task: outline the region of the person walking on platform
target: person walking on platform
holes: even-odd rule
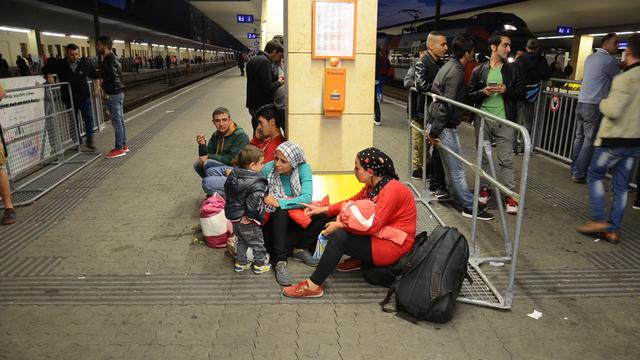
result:
[[[244,55],[243,53],[239,53],[238,56],[238,66],[240,70],[241,74],[241,76],[244,76],[245,71],[245,60]]]
[[[43,71],[47,78],[47,82],[51,84],[55,83],[54,74],[58,76],[59,82],[66,82],[70,84],[71,90],[71,100],[69,97],[69,91],[64,87],[61,92],[63,101],[67,109],[71,108],[73,101],[74,113],[80,112],[85,126],[86,138],[86,150],[95,151],[93,139],[93,132],[94,124],[90,90],[88,83],[88,78],[96,79],[98,75],[94,66],[84,58],[80,59],[79,47],[72,43],[66,46],[66,58],[60,61],[56,60],[51,61],[44,67]],[[79,126],[77,132],[80,144],[83,144]]]
[[[636,159],[640,157],[640,34],[634,34],[628,38],[628,46],[625,52],[627,63],[623,73],[614,77],[608,96],[600,101],[599,108],[604,116],[594,142],[595,148],[588,174],[588,182],[592,216],[592,221],[578,227],[577,231],[584,234],[598,234],[611,243],[619,243],[620,239],[618,234],[626,205],[629,180]],[[604,185],[604,179],[611,170],[612,176],[612,185],[613,199],[609,216],[605,212],[606,195]]]
[[[491,36],[489,43],[491,54],[490,60],[480,65],[473,71],[468,94],[468,98],[473,102],[475,107],[504,119],[517,122],[517,107],[518,101],[523,100],[525,95],[525,88],[514,66],[506,61],[511,49],[511,40],[507,33],[497,32]],[[496,144],[496,154],[498,166],[497,173],[499,180],[508,188],[515,191],[515,173],[512,148],[515,135],[514,129],[487,119],[484,124],[484,138],[486,142],[492,139]],[[518,203],[511,197],[507,196],[505,200],[507,213],[516,214],[518,210]],[[488,203],[491,193],[485,181],[483,185],[479,201],[484,204]],[[488,173],[489,169],[487,155],[483,150],[483,167]],[[480,120],[477,115],[474,122],[477,135],[480,127]]]
[[[432,146],[426,151],[431,154],[431,158],[428,164],[423,164],[423,148],[422,133],[413,132],[413,178],[422,178],[422,167],[427,166],[428,176],[430,179],[429,189],[438,200],[449,197],[446,184],[446,178],[440,154],[436,146]],[[447,39],[443,33],[434,31],[429,33],[427,40],[427,53],[416,65],[416,82],[415,86],[419,93],[431,91],[431,87],[437,73],[444,63],[443,59],[448,50]],[[427,101],[427,107],[431,102],[431,97],[418,96],[418,119],[422,116],[424,119],[424,101]],[[413,124],[423,129],[423,121],[419,120]]]
[[[612,79],[616,75],[620,73],[619,64],[614,56],[618,50],[618,36],[614,33],[609,33],[603,37],[600,48],[586,58],[584,69],[584,75],[576,109],[576,124],[575,137],[572,150],[572,162],[571,166],[572,180],[577,183],[586,183],[587,170],[592,158],[594,140],[603,114],[599,110],[600,100],[606,97],[609,91]]]
[[[375,61],[375,72],[376,74],[374,90],[374,125],[381,126],[381,118],[380,101],[381,97],[377,95],[379,86],[381,80],[379,79],[378,74],[382,73],[382,69],[384,62],[384,58],[382,55],[382,51],[378,46]]]
[[[13,206],[11,195],[11,189],[8,176],[5,167],[5,163],[7,160],[5,153],[4,143],[2,141],[2,136],[0,136],[0,197],[2,197],[4,208],[4,212],[0,224],[5,225],[9,225],[14,224],[17,220],[16,212]],[[0,82],[0,102],[5,97],[5,90]]]
[[[473,38],[467,34],[455,36],[452,43],[453,57],[438,71],[431,88],[431,92],[462,103],[465,99],[466,90],[464,84],[464,65],[474,59],[475,46]],[[462,155],[461,147],[457,128],[462,120],[463,112],[461,108],[450,105],[441,101],[433,101],[430,106],[431,118],[426,130],[431,142],[435,145],[444,145],[457,154]],[[462,208],[462,216],[472,218],[474,196],[467,185],[463,164],[454,156],[443,150],[441,154],[445,167],[458,202]],[[481,220],[493,220],[493,215],[486,211],[486,205],[479,205],[477,218]]]
[[[527,41],[526,48],[526,52],[516,59],[515,63],[516,69],[526,88],[526,98],[518,102],[518,123],[526,128],[531,135],[533,121],[535,117],[535,104],[540,93],[541,89],[541,81],[549,79],[553,73],[545,58],[539,53],[539,42],[536,38],[532,38]],[[524,151],[518,135],[514,143],[514,151],[516,154]]]
[[[274,95],[277,89],[284,85],[285,79],[283,75],[276,76],[273,70],[273,63],[278,63],[283,56],[284,50],[282,45],[278,41],[272,40],[266,44],[264,51],[259,51],[247,64],[246,68],[247,76],[246,99],[246,105],[252,117],[252,125],[254,133],[258,125],[255,115],[257,110],[262,106],[268,104],[273,104],[274,100]]]
[[[99,73],[100,78],[98,82],[103,91],[103,97],[106,101],[112,124],[114,128],[115,136],[115,147],[105,155],[108,159],[124,156],[130,151],[127,145],[126,128],[123,111],[124,97],[124,87],[121,63],[111,51],[113,43],[111,38],[105,36],[98,38],[98,49],[101,56],[103,57]]]
[[[19,76],[26,76],[30,75],[30,71],[26,61],[25,60],[22,56],[18,55],[16,61],[16,65],[19,71]]]
[[[2,54],[0,54],[0,78],[6,78],[11,77],[11,72],[10,74],[9,66],[7,62],[2,56]]]

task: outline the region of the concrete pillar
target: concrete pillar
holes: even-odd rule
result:
[[[38,30],[33,30],[28,33],[28,53],[32,53],[32,56],[39,57],[41,56],[40,52],[40,48],[39,44],[40,40],[40,35]]]
[[[264,49],[266,43],[272,39],[276,35],[284,35],[284,0],[263,0],[262,5],[262,9],[260,29],[260,49]]]
[[[89,41],[89,56],[94,57],[96,57],[97,56],[96,51],[96,41],[94,38],[90,38]]]
[[[314,171],[334,172],[352,171],[356,152],[373,145],[373,136],[376,30],[377,0],[357,1],[356,55],[354,60],[342,60],[342,64],[347,70],[345,110],[340,118],[325,118],[323,108],[324,71],[329,61],[311,59],[312,33],[312,0],[287,0],[285,7],[285,40],[286,78],[288,94],[287,109],[287,132],[289,139],[300,145],[305,151],[306,156]],[[394,159],[399,162],[404,159]]]
[[[584,64],[587,56],[592,53],[593,43],[594,38],[592,36],[584,35],[576,35],[572,40],[571,60],[570,63],[574,69],[574,72],[570,79],[578,80],[582,80],[583,76],[584,68]]]
[[[124,51],[123,55],[130,57],[133,57],[134,55],[132,52],[131,46],[131,42],[129,40],[125,40],[124,47]]]

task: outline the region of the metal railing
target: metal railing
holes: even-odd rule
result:
[[[445,145],[441,143],[437,145],[439,150],[445,152],[454,157],[473,171],[475,175],[475,181],[473,197],[472,228],[470,243],[470,251],[469,264],[478,277],[493,295],[493,299],[473,297],[474,291],[465,293],[464,289],[458,301],[466,303],[502,309],[510,309],[513,301],[515,279],[525,204],[528,170],[532,150],[531,139],[529,133],[526,128],[513,122],[470,106],[433,93],[425,93],[434,102],[444,102],[450,105],[475,114],[480,122],[477,143],[478,150],[475,162],[468,160]],[[492,154],[492,149],[490,139],[484,139],[484,130],[486,121],[495,122],[513,129],[521,135],[524,146],[519,192],[517,192],[498,181]],[[501,223],[504,243],[504,255],[483,257],[477,240],[478,203],[480,188],[480,177],[493,185]],[[429,204],[431,200],[426,183],[426,170],[427,136],[423,130],[413,124],[411,120],[411,113],[408,111],[409,137],[409,172],[411,172],[412,144],[412,130],[423,132],[423,168],[422,191],[417,190],[411,183],[408,184],[418,196],[415,200],[424,204],[434,215],[440,224],[444,225],[443,221],[437,216]],[[481,270],[480,266],[490,262],[510,262],[510,266],[507,285],[502,293],[495,287]],[[501,193],[510,196],[519,203],[519,208],[516,218],[514,234],[510,236],[509,227],[507,223]],[[427,127],[429,120],[428,101],[425,101],[424,112],[423,129]],[[408,98],[407,105],[411,110],[412,102],[412,92],[418,91],[411,87]],[[488,162],[489,172],[482,168],[483,152]],[[476,286],[471,283],[466,286]]]
[[[30,194],[13,199],[16,206],[28,204],[33,202],[84,166],[89,162],[83,161],[78,162],[76,158],[82,154],[78,151],[79,143],[79,134],[70,83],[64,82],[19,88],[7,89],[7,94],[11,94],[15,97],[23,97],[24,101],[3,104],[5,118],[0,123],[1,136],[7,153],[6,166],[14,196],[18,192]],[[79,167],[68,174],[47,179],[49,175],[65,164],[79,163]],[[65,104],[63,93],[68,97],[70,105]],[[101,104],[94,112],[101,111]],[[100,112],[97,122],[103,117]]]

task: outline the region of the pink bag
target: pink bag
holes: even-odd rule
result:
[[[226,219],[224,210],[225,204],[225,200],[217,193],[215,193],[207,199],[205,199],[200,209],[200,221],[204,240],[210,248],[226,248],[227,239],[232,235],[232,224]]]

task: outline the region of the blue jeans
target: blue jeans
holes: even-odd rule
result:
[[[596,147],[592,159],[588,174],[588,179],[592,217],[593,221],[610,221],[609,231],[618,231],[620,227],[626,205],[629,180],[636,158],[640,158],[640,147],[628,147],[610,148]],[[605,210],[606,196],[603,181],[609,169],[613,170],[612,182],[613,200],[610,214],[608,219]]]
[[[593,144],[603,115],[600,113],[598,104],[578,103],[576,107],[576,129],[575,138],[572,151],[572,161],[571,170],[574,177],[580,179],[585,179],[592,156],[593,152]]]
[[[470,210],[473,206],[473,196],[467,184],[464,169],[464,165],[457,158],[445,151],[439,151],[440,155],[445,164],[446,171],[448,175],[455,194],[457,199],[464,209]],[[462,155],[461,145],[459,139],[459,134],[457,129],[448,128],[444,128],[440,134],[440,139],[444,145],[448,147],[456,153]]]
[[[82,100],[78,100],[74,99],[74,112],[77,116],[78,109],[80,111],[85,126],[85,130],[88,144],[93,144],[93,130],[94,124],[93,119],[93,115],[91,103],[91,98],[87,98]],[[81,127],[77,126],[77,134],[80,144],[82,144],[83,140],[80,134],[80,128]],[[67,109],[71,108],[71,103],[66,101],[65,105]]]
[[[202,186],[203,190],[207,195],[211,195],[216,192],[220,194],[221,196],[226,197],[224,190],[224,185],[227,178],[224,173],[225,170],[233,168],[221,162],[215,160],[209,159],[201,166],[198,161],[194,165],[194,169],[198,175],[202,178]]]
[[[124,93],[122,92],[118,94],[111,95],[107,101],[107,107],[111,117],[112,124],[114,128],[115,134],[115,149],[121,150],[127,142],[126,133],[126,126],[124,120],[123,107],[124,97]]]

